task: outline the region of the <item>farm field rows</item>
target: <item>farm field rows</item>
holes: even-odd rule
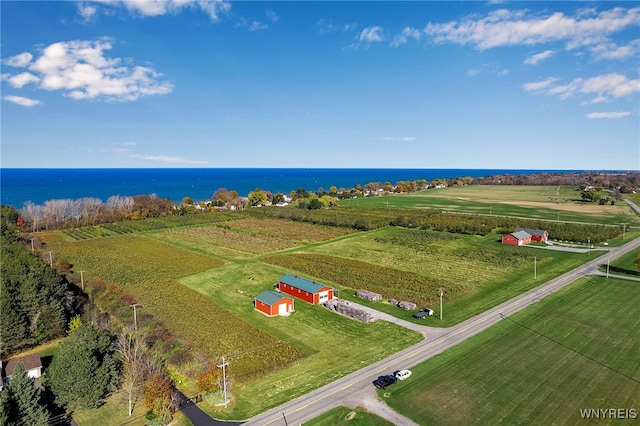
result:
[[[639,408],[637,397],[640,393],[640,319],[635,313],[640,302],[640,287],[636,282],[591,276],[580,280],[440,355],[413,368],[413,377],[387,390],[388,396],[385,400],[390,406],[420,424],[573,424],[581,422],[580,409]],[[614,421],[624,424],[638,421],[628,419]]]
[[[587,261],[587,254],[544,250],[539,248],[506,246],[499,243],[495,234],[484,237],[458,235],[411,229],[388,227],[296,252],[264,258],[265,262],[293,269],[323,281],[334,282],[353,291],[343,289],[341,298],[351,299],[410,321],[415,321],[411,316],[412,312],[406,312],[383,302],[367,302],[353,297],[354,291],[363,288],[377,292],[388,298],[413,301],[420,305],[435,306],[439,298],[439,289],[444,288],[446,314],[442,322],[429,319],[428,325],[444,327],[458,323],[567,271]]]
[[[348,201],[350,205],[357,206],[384,207],[412,209],[430,209],[450,212],[505,216],[540,219],[554,221],[568,221],[616,225],[627,223],[635,226],[640,225],[640,220],[624,202],[618,202],[615,206],[586,203],[580,201],[580,193],[571,187],[495,186],[471,185],[467,186],[444,188],[388,196],[360,198]]]

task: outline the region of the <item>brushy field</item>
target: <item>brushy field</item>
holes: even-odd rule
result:
[[[640,219],[624,202],[618,202],[613,206],[594,203],[586,203],[580,200],[580,192],[571,187],[541,186],[515,186],[469,185],[465,186],[437,189],[379,197],[371,197],[349,200],[349,204],[355,206],[383,207],[409,209],[429,209],[449,212],[504,216],[509,216],[565,222],[569,221],[616,225],[624,223],[640,226]]]
[[[243,219],[219,223],[217,226],[245,231],[261,235],[272,238],[288,240],[298,242],[307,242],[312,243],[330,240],[357,232],[353,229],[318,225],[288,220],[264,218],[266,219]]]
[[[153,233],[153,237],[179,246],[225,259],[244,258],[297,246],[295,242],[282,238],[268,236],[231,229],[210,226],[208,227],[186,228]]]
[[[354,300],[353,293],[359,289],[367,289],[381,294],[387,299],[406,300],[431,307],[439,314],[439,291],[443,287],[445,304],[443,321],[428,320],[428,325],[449,326],[462,321],[588,261],[588,254],[553,251],[539,248],[506,246],[498,242],[499,236],[494,234],[483,237],[442,233],[415,229],[389,227],[307,249],[303,252],[288,253],[266,257],[263,261],[309,275],[321,281],[335,282],[346,288],[341,291],[340,297]],[[402,311],[384,302],[368,303],[360,299],[356,301],[410,321],[412,312]]]
[[[639,408],[640,382],[640,319],[637,313],[640,296],[639,283],[596,277],[587,277],[432,359],[414,368],[410,379],[388,388],[386,402],[399,412],[424,425],[515,424],[547,425],[581,423],[580,409]],[[636,424],[637,420],[610,420],[615,424]]]
[[[221,267],[182,279],[181,283],[197,291],[235,315],[302,352],[304,357],[285,370],[279,371],[265,378],[250,383],[232,384],[233,402],[227,411],[204,404],[203,407],[215,417],[224,418],[245,419],[333,381],[368,364],[384,358],[423,339],[422,335],[391,323],[380,321],[366,324],[344,317],[321,306],[312,306],[300,300],[295,300],[295,312],[286,318],[280,317],[269,318],[253,309],[253,297],[264,290],[273,289],[273,284],[283,275],[291,271],[258,262],[234,262]],[[254,356],[262,356],[256,349],[249,353]],[[231,375],[235,374],[230,364]]]
[[[363,409],[358,407],[353,410],[346,407],[337,407],[308,422],[304,423],[305,426],[344,426],[392,426],[394,424],[376,415],[370,413]]]
[[[123,236],[106,239],[96,239],[69,243],[52,234],[45,234],[42,239],[58,258],[64,259],[71,263],[75,269],[82,269],[86,280],[97,279],[117,283],[119,287],[132,294],[143,310],[149,312],[172,332],[188,341],[194,347],[212,360],[230,353],[236,354],[232,360],[239,377],[262,375],[270,370],[284,367],[302,356],[301,352],[265,333],[194,291],[181,285],[177,280],[186,276],[219,267],[224,263],[219,260],[185,250],[141,236]],[[265,348],[260,357],[249,355],[246,351],[257,347]]]

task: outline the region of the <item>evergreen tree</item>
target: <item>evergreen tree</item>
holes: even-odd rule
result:
[[[56,399],[57,403],[71,411],[81,408],[97,408],[101,403],[103,398],[116,387],[118,376],[118,366],[111,337],[108,333],[98,330],[90,324],[83,324],[77,328],[60,344],[58,353],[48,370],[48,384]]]
[[[50,414],[45,407],[41,405],[41,390],[35,387],[33,379],[29,378],[25,369],[19,362],[14,370],[6,390],[2,394],[0,401],[0,425],[35,426],[48,426],[49,422]]]

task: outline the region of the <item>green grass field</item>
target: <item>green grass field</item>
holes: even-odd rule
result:
[[[393,426],[393,424],[383,419],[360,408],[352,409],[345,407],[337,407],[308,422],[304,423],[305,426],[389,426]]]
[[[473,424],[577,424],[581,422],[580,409],[602,409],[617,408],[640,409],[640,318],[637,314],[640,297],[640,285],[636,282],[595,277],[587,277],[498,324],[442,354],[414,368],[412,378],[387,389],[388,396],[385,400],[393,408],[420,424],[468,425]],[[632,424],[638,420],[611,420],[616,424]]]
[[[360,205],[364,206],[412,209],[431,209],[449,212],[518,217],[566,222],[578,222],[617,225],[624,223],[636,226],[640,224],[640,218],[623,202],[605,206],[580,201],[580,193],[572,187],[540,186],[494,186],[470,185],[466,186],[437,189],[388,196],[360,198],[346,201],[345,203],[354,206]]]

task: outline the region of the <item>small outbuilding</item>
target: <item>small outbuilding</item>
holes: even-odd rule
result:
[[[298,298],[312,304],[323,304],[334,298],[334,289],[321,283],[302,278],[295,275],[288,274],[283,276],[276,285],[277,290],[281,292]]]
[[[294,300],[285,296],[280,293],[272,291],[264,291],[254,298],[254,305],[255,309],[270,317],[277,316],[287,316],[294,311]]]
[[[502,238],[502,244],[505,244],[517,246],[521,246],[531,243],[532,237],[528,232],[524,231],[517,231],[509,234],[505,234]]]
[[[22,364],[29,378],[38,379],[41,377],[42,371],[42,364],[40,356],[37,354],[33,354],[9,360],[2,369],[2,376],[3,384],[7,385],[10,380],[17,365]]]

